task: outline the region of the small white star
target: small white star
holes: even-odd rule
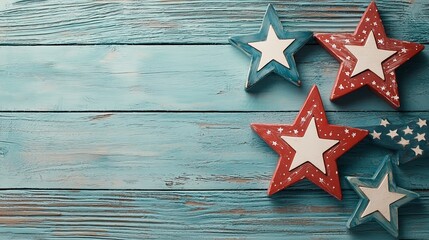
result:
[[[338,87],[341,91],[342,89],[343,91],[344,87],[341,83],[340,86]]]
[[[323,40],[327,43],[331,42],[327,39]]]
[[[398,136],[397,129],[393,130],[389,130],[389,133],[385,135],[387,135],[391,137],[391,139],[392,139],[397,136]]]
[[[375,131],[374,129],[372,133],[369,134],[372,135],[373,139],[380,139],[381,133],[380,131],[380,133]]]
[[[407,140],[402,137],[401,136],[401,140],[397,143],[403,146],[404,147],[408,145],[409,144],[409,140]]]
[[[421,155],[423,154],[423,150],[419,148],[421,147],[417,146],[416,148],[411,148],[414,152],[416,156]]]
[[[385,127],[387,127],[388,124],[389,126],[390,122],[386,119],[382,119],[380,125],[381,125]]]
[[[346,59],[349,60],[352,58],[349,56],[347,56]]]
[[[273,141],[272,144],[273,146],[277,146],[279,144],[275,141]]]
[[[413,134],[413,130],[408,127],[410,126],[407,126],[407,128],[403,130],[404,134],[405,135],[409,134]]]
[[[421,133],[417,133],[417,135],[414,139],[418,140],[418,142],[423,141],[427,140],[425,138],[425,133],[419,134]]]
[[[331,35],[330,38],[332,40],[336,39],[335,38],[335,37]]]
[[[347,135],[349,133],[349,129],[345,128],[347,129],[344,130]]]
[[[295,134],[298,134],[299,131],[296,129],[293,130]]]
[[[376,41],[380,44],[384,44],[384,40],[383,39],[379,39]]]
[[[267,129],[266,134],[270,135],[272,133],[270,132],[272,131],[268,130]]]
[[[352,133],[352,134],[353,139],[356,135],[356,133]]]
[[[394,100],[398,100],[400,98],[396,95],[392,97]]]
[[[336,48],[336,44],[333,44],[332,47],[335,48]]]
[[[372,81],[372,85],[376,85],[376,81]]]
[[[427,125],[426,121],[428,120],[423,120],[419,118],[419,121],[416,123],[418,124],[420,128],[424,126],[428,126]]]
[[[345,43],[350,43],[350,40],[349,39],[345,39]]]
[[[301,120],[303,122],[307,119],[304,117],[302,117]]]
[[[376,26],[378,25],[377,22],[373,22],[373,25]]]
[[[390,96],[391,92],[390,94],[390,91],[387,91],[386,94],[388,96]]]
[[[369,20],[371,19],[367,17],[365,20],[367,22],[371,21]]]
[[[407,49],[406,48],[402,48],[401,51],[402,53],[406,53],[407,51]]]
[[[324,182],[323,178],[319,178],[319,182],[322,183]]]
[[[381,89],[383,91],[387,88],[384,86],[382,86]]]
[[[348,76],[350,76],[350,72],[346,72],[344,73]]]
[[[281,133],[282,133],[283,129],[283,127],[282,129],[281,127],[276,130]]]

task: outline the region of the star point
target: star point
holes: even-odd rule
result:
[[[265,142],[271,146],[272,141],[276,141],[278,145],[271,148],[279,154],[279,160],[267,193],[271,195],[288,187],[305,178],[309,180],[330,194],[338,199],[342,198],[341,188],[338,173],[336,160],[342,155],[363,139],[368,133],[368,131],[355,128],[332,125],[328,123],[318,89],[315,85],[310,92],[303,106],[295,119],[294,123],[290,125],[278,124],[251,124],[252,128]],[[273,134],[267,135],[266,130],[270,130]],[[282,132],[274,131],[280,128],[284,129]],[[350,137],[350,133],[353,133],[353,137]]]
[[[258,33],[249,35],[232,37],[228,40],[231,44],[251,57],[251,65],[246,85],[246,90],[250,90],[256,83],[260,81],[272,72],[288,80],[295,85],[300,86],[301,82],[294,58],[294,54],[300,50],[312,37],[312,32],[291,32],[285,31],[281,22],[273,6],[269,4],[263,20],[262,25]]]
[[[398,236],[398,208],[407,203],[419,197],[419,194],[413,192],[396,186],[393,175],[390,155],[385,158],[372,178],[350,177],[346,177],[347,180],[359,196],[360,200],[353,214],[349,219],[346,227],[351,228],[375,219],[379,224],[391,234],[396,237]]]
[[[424,49],[424,44],[415,43],[388,38],[386,34],[379,14],[375,3],[371,2],[364,13],[354,33],[339,33],[335,34],[327,33],[318,33],[314,34],[317,41],[332,55],[341,63],[331,94],[331,100],[335,100],[367,85],[394,108],[399,108],[400,104],[398,86],[396,79],[395,70]],[[352,82],[356,87],[346,89],[342,89],[337,86],[348,86]],[[328,42],[324,41],[332,36],[335,37]],[[344,39],[350,40],[345,43]]]

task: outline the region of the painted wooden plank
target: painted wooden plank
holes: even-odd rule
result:
[[[0,44],[46,44],[141,43],[226,43],[229,36],[240,34],[247,34],[257,31],[268,3],[274,4],[279,13],[283,24],[291,30],[298,31],[306,30],[318,32],[353,32],[369,1],[366,0],[348,1],[343,0],[313,1],[272,0],[266,1],[249,0],[245,1],[233,0],[212,1],[202,0],[166,1],[148,0],[142,1],[108,0],[95,1],[87,0],[59,0],[41,1],[3,0],[0,4]],[[429,22],[429,2],[425,0],[404,1],[400,0],[377,0],[385,26],[390,37],[413,41],[428,43],[427,26]]]
[[[1,113],[0,118],[0,188],[56,188],[125,189],[266,189],[279,158],[251,129],[249,125],[253,122],[268,123],[291,123],[296,116],[296,112],[285,113],[120,113],[116,114],[98,113]],[[392,152],[364,143],[360,144],[338,160],[340,175],[372,176],[386,154]],[[388,117],[392,123],[405,123],[420,117],[428,119],[429,113],[423,113],[333,112],[328,112],[329,123],[355,127],[380,124],[380,117]],[[398,185],[411,189],[429,189],[427,175],[429,168],[428,159],[424,158],[403,165],[398,173]],[[293,187],[300,189],[318,189],[315,185],[305,182]],[[342,177],[342,187],[349,188]]]
[[[150,239],[154,238],[169,239],[202,239],[237,239],[389,239],[393,239],[377,223],[368,223],[351,230],[346,230],[346,222],[357,204],[359,197],[352,191],[346,191],[343,202],[317,191],[295,191],[290,195],[280,194],[268,199],[263,191],[219,191],[206,192],[194,191],[190,192],[128,191],[84,191],[30,190],[14,190],[12,191],[0,191],[0,239],[98,239]],[[427,226],[429,217],[429,191],[419,191],[421,198],[406,205],[399,209],[400,239],[425,239],[429,234]]]
[[[291,111],[299,110],[313,84],[318,84],[327,110],[392,111],[391,107],[368,89],[362,89],[333,103],[328,100],[339,66],[336,60],[319,46],[307,46],[297,55],[298,69],[301,74],[303,86],[299,88],[278,77],[267,79],[251,93],[245,92],[244,88],[250,60],[243,54],[230,46],[64,46],[12,47],[0,47],[0,110],[6,111],[29,110],[41,111],[124,110],[213,111]],[[398,70],[402,110],[429,110],[427,98],[429,86],[427,64],[429,56],[429,48]]]

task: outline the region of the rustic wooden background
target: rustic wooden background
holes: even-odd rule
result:
[[[338,201],[309,182],[303,182],[272,197],[266,197],[266,189],[279,157],[248,127],[251,122],[290,123],[295,117],[312,85],[319,85],[330,123],[359,127],[377,125],[383,116],[396,123],[403,123],[420,117],[429,119],[429,45],[423,52],[398,70],[402,108],[396,112],[382,100],[366,89],[333,103],[327,99],[340,64],[313,41],[296,56],[304,85],[300,89],[277,77],[271,77],[253,93],[245,93],[244,86],[250,59],[227,43],[229,36],[258,32],[267,4],[273,3],[288,30],[308,30],[316,32],[352,32],[370,1],[327,0],[323,1],[189,0],[1,0],[0,8],[0,239],[119,239],[177,238],[200,239],[388,239],[390,235],[375,223],[363,225],[348,231],[345,225],[359,199],[343,179],[344,201]],[[419,192],[421,198],[400,209],[400,237],[408,239],[429,239],[429,159],[421,159],[402,166],[396,177],[398,185]],[[429,44],[429,0],[379,0],[378,4],[388,35],[395,38]],[[371,176],[388,151],[362,142],[338,161],[341,175]]]

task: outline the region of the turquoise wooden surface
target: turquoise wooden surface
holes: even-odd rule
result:
[[[343,179],[344,201],[338,201],[308,182],[303,182],[271,198],[266,196],[266,189],[277,162],[277,156],[249,129],[250,122],[285,123],[292,122],[313,83],[318,85],[331,123],[359,127],[377,125],[381,116],[402,124],[419,117],[429,119],[429,103],[427,99],[429,87],[429,54],[427,49],[398,70],[402,107],[398,113],[366,89],[332,104],[328,98],[339,64],[314,42],[306,46],[296,57],[303,82],[301,89],[275,77],[266,81],[266,85],[251,95],[244,91],[249,59],[227,44],[228,37],[258,31],[268,1],[193,1],[61,0],[31,1],[5,0],[0,3],[0,239],[183,239],[391,239],[378,224],[367,224],[350,231],[345,225],[359,199]],[[353,31],[368,3],[366,0],[350,1],[335,0],[302,2],[273,0],[282,21],[291,30],[332,31],[336,32]],[[403,165],[396,175],[397,185],[417,192],[423,197],[399,210],[400,239],[428,239],[429,214],[428,181],[429,159],[424,158]],[[382,0],[377,2],[388,36],[428,44],[429,1]],[[388,151],[362,142],[338,161],[341,174],[371,177]]]

